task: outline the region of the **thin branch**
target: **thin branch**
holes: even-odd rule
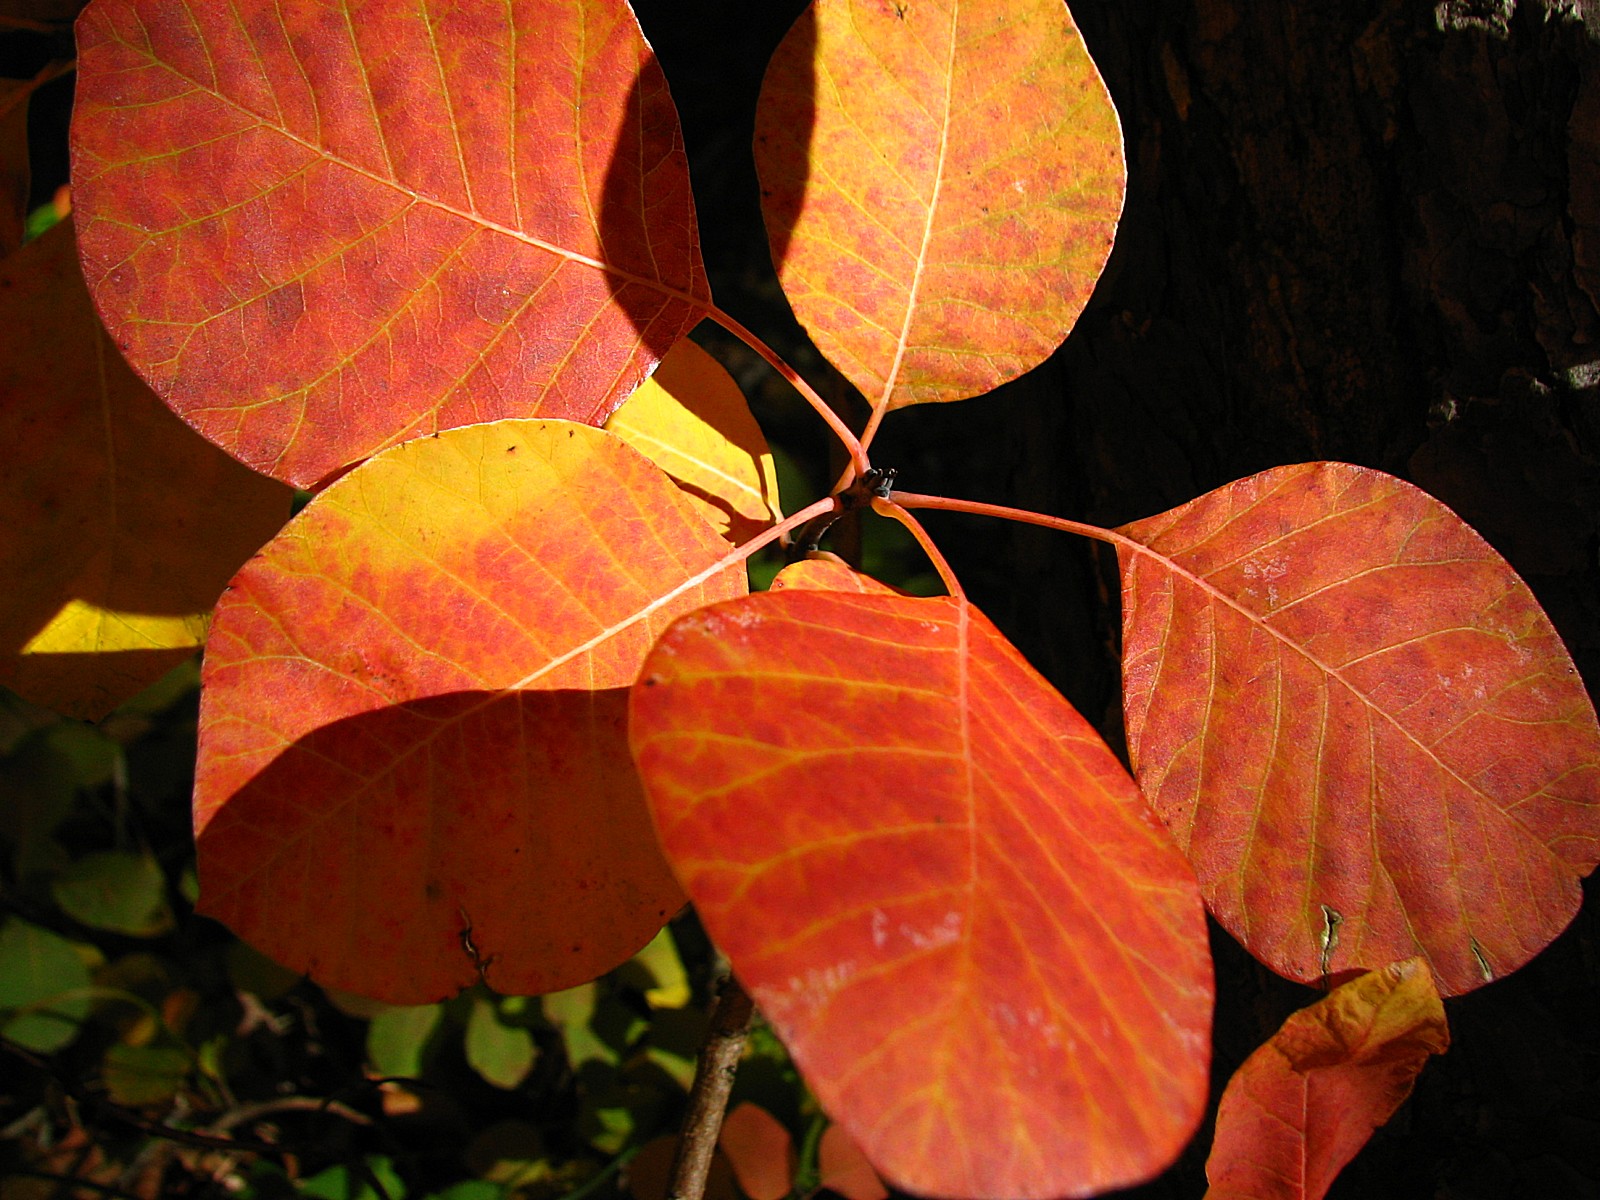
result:
[[[849,452],[855,475],[864,475],[870,466],[863,444],[833,409],[800,375],[758,337],[735,319],[717,307],[711,307],[707,316],[742,341],[759,355],[792,385],[825,422]]]
[[[729,1096],[753,1012],[753,1000],[731,974],[723,980],[711,1020],[711,1026],[701,1051],[690,1095],[688,1111],[675,1154],[666,1200],[703,1200],[709,1172]]]

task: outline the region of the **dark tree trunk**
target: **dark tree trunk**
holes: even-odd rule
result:
[[[1538,593],[1594,690],[1600,668],[1600,5],[1560,0],[1409,0],[1073,0],[1071,5],[1122,113],[1130,172],[1128,204],[1110,266],[1078,328],[1052,361],[992,398],[895,414],[873,452],[877,464],[900,467],[907,488],[992,499],[1112,525],[1174,506],[1232,479],[1274,465],[1319,458],[1358,462],[1405,476],[1451,505],[1505,555]],[[1525,970],[1448,1006],[1456,1046],[1426,1069],[1415,1098],[1347,1171],[1334,1192],[1346,1197],[1587,1197],[1600,1192],[1600,922],[1591,902],[1566,936]],[[1117,737],[1115,573],[1109,557],[1058,535],[934,514],[929,521],[976,600],[1086,713]],[[746,160],[747,129],[719,123],[754,99],[750,55],[763,59],[797,4],[742,42],[726,42],[698,92],[692,52],[672,43],[670,4],[652,25],[685,111],[719,298],[775,331],[781,308],[770,289],[739,297],[743,258],[764,253]],[[1218,1081],[1312,993],[1270,976],[1218,935]],[[1171,1174],[1140,1195],[1199,1197],[1207,1134]]]

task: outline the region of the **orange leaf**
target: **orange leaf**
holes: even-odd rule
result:
[[[574,423],[506,421],[463,428],[392,448],[333,484],[239,574],[218,609],[205,664],[195,808],[203,909],[278,960],[332,986],[402,1004],[434,1000],[485,976],[501,992],[538,993],[574,985],[617,965],[644,944],[683,901],[654,840],[625,742],[625,693],[656,633],[676,615],[745,590],[743,563],[720,566],[728,547],[659,470],[610,434]]]
[[[842,560],[826,552],[816,552],[809,557],[785,566],[772,581],[771,590],[779,591],[787,588],[895,595],[900,593],[870,576],[855,570]]]
[[[62,223],[0,264],[0,436],[7,462],[0,474],[0,578],[9,581],[0,613],[0,681],[33,701],[71,715],[96,720],[189,657],[204,639],[208,613],[230,576],[290,515],[290,489],[250,471],[190,431],[127,369],[100,327],[78,268],[70,223]]]
[[[1093,732],[973,608],[953,600],[788,589],[714,605],[674,623],[651,652],[632,697],[630,737],[664,847],[710,933],[794,1056],[825,1109],[856,1138],[877,1168],[903,1188],[939,1195],[1064,1196],[1127,1184],[1161,1171],[1192,1132],[1205,1102],[1211,981],[1201,905],[1186,865],[1117,762]]]
[[[656,463],[685,489],[705,516],[731,543],[740,544],[780,517],[775,465],[764,437],[735,381],[710,354],[686,339],[673,348],[656,371],[603,426]]]
[[[1063,340],[1087,301],[1109,253],[1121,209],[1125,174],[1117,114],[1061,0],[815,0],[772,57],[758,106],[755,151],[772,256],[794,311],[824,354],[877,406],[953,400],[982,393],[1038,364]]]
[[[790,1134],[780,1122],[763,1108],[750,1103],[741,1103],[727,1114],[719,1138],[719,1146],[728,1160],[740,1188],[750,1200],[782,1200],[791,1190],[795,1161],[795,1149]]]
[[[1581,904],[1579,881],[1600,859],[1600,727],[1571,661],[1527,587],[1486,543],[1436,500],[1398,480],[1354,465],[1315,463],[1269,470],[1122,529],[1126,720],[1137,778],[1192,860],[1213,914],[1268,966],[1299,981],[1423,954],[1446,995],[1467,991],[1526,962],[1563,929]]]
[[[78,23],[80,66],[73,130],[73,175],[87,277],[118,345],[165,399],[207,436],[258,469],[306,486],[401,439],[502,416],[543,416],[602,422],[709,304],[677,116],[663,77],[624,0],[508,0],[507,4],[425,6],[389,0],[359,5],[187,4],[174,0],[94,0]]]
[[[1275,1036],[1249,1057],[1230,1080],[1220,1102],[1214,1146],[1207,1164],[1208,1200],[1321,1200],[1339,1172],[1405,1100],[1429,1055],[1443,1053],[1450,1043],[1443,1007],[1424,959],[1413,958],[1355,978],[1316,1003],[1290,1016]]]
[[[852,1200],[887,1200],[888,1192],[857,1144],[840,1125],[829,1125],[822,1135],[818,1153],[819,1186]]]

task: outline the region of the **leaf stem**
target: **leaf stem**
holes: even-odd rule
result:
[[[758,337],[734,318],[713,304],[707,310],[707,316],[742,341],[758,354],[793,386],[826,423],[849,452],[856,475],[864,475],[870,466],[863,444],[833,409],[800,375]]]
[[[892,503],[908,509],[929,509],[995,517],[1031,524],[1088,537],[1120,548],[1147,554],[1149,548],[1112,530],[1090,524],[995,504],[913,493],[896,490],[892,494]]]
[[[893,499],[875,497],[872,502],[873,512],[901,523],[917,541],[938,572],[950,597],[965,601],[965,594],[954,572],[920,522],[898,502],[901,494],[893,493]]]
[[[723,978],[711,1019],[711,1026],[700,1054],[689,1100],[689,1106],[674,1158],[666,1200],[703,1200],[712,1158],[722,1126],[724,1114],[753,1013],[753,1000],[731,974]]]

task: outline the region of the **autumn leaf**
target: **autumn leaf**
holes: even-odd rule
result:
[[[437,999],[483,977],[499,991],[532,994],[574,985],[617,965],[645,944],[684,900],[658,850],[626,747],[626,692],[657,633],[678,614],[744,591],[743,564],[722,565],[727,546],[662,472],[610,434],[577,423],[506,421],[463,428],[391,448],[329,487],[238,575],[218,608],[205,664],[195,805],[202,908],[274,958],[328,985],[406,1005]]]
[[[1345,1165],[1411,1093],[1415,1078],[1430,1055],[1443,1053],[1450,1045],[1444,1010],[1425,960],[1416,957],[1360,976],[1336,988],[1322,1000],[1292,1015],[1271,1040],[1250,1056],[1229,1081],[1220,1103],[1213,1149],[1207,1164],[1208,1200],[1320,1200]]]
[[[94,0],[79,22],[80,69],[73,132],[73,175],[87,277],[116,343],[165,400],[211,439],[256,468],[306,487],[400,439],[505,416],[544,416],[601,423],[709,304],[677,115],[658,66],[624,0],[514,0],[504,5],[433,5],[384,0],[355,5],[187,4],[172,0]]]
[[[8,450],[8,467],[0,478],[0,502],[8,516],[0,526],[0,577],[10,581],[0,613],[0,681],[30,700],[69,715],[97,720],[190,656],[204,640],[209,611],[232,573],[289,518],[291,490],[245,468],[189,430],[127,369],[100,327],[78,269],[70,221],[47,232],[0,265],[0,440]]]
[[[662,468],[695,500],[703,515],[733,544],[740,544],[781,517],[775,464],[764,437],[735,381],[712,356],[691,341],[683,340],[666,357],[656,371],[604,425]]]
[[[773,579],[770,590],[779,591],[792,588],[892,595],[900,593],[870,576],[855,570],[842,560],[826,552],[814,552],[810,556],[785,566]]]
[[[888,1179],[909,1190],[935,1195],[1059,1196],[1090,1193],[1150,1177],[1169,1163],[1195,1128],[1205,1101],[1212,980],[1200,903],[1187,867],[1121,767],[1089,727],[970,606],[954,600],[790,589],[707,606],[664,632],[632,693],[630,736],[664,848],[711,935],[792,1053],[819,1100]]]
[[[796,1156],[792,1138],[782,1124],[766,1110],[747,1101],[738,1105],[726,1114],[719,1138],[719,1146],[729,1163],[741,1191],[751,1200],[783,1200],[791,1191]]]
[[[1600,729],[1575,667],[1526,585],[1484,541],[1436,500],[1391,476],[1341,463],[1314,463],[1265,471],[1122,530],[1125,718],[1136,777],[1194,864],[1207,902],[1218,919],[1269,967],[1302,982],[1423,954],[1445,995],[1466,992],[1527,962],[1566,926],[1582,901],[1579,881],[1600,859]]]
[[[769,240],[785,293],[816,345],[876,407],[960,399],[982,393],[1038,365],[1062,341],[1084,307],[1108,255],[1122,206],[1125,173],[1117,114],[1065,6],[1056,0],[815,0],[772,57],[758,106],[755,151]]]
[[[818,1156],[819,1185],[850,1200],[887,1200],[888,1192],[856,1143],[840,1125],[832,1124],[824,1131],[820,1141]]]

